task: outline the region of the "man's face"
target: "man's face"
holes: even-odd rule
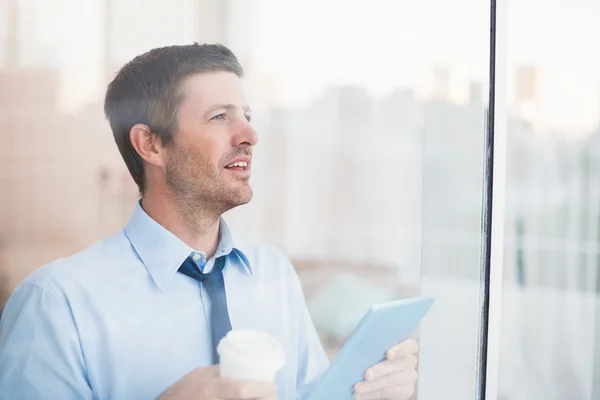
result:
[[[232,208],[249,202],[253,196],[249,182],[253,146],[258,142],[257,134],[249,123],[250,113],[246,100],[241,80],[236,74],[225,72],[195,74],[186,80],[182,85],[183,100],[178,113],[178,130],[175,134],[172,143],[167,147],[166,170],[167,183],[179,205],[193,212],[212,212],[221,214]]]

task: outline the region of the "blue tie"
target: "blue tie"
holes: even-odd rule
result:
[[[211,300],[211,336],[212,344],[213,364],[219,364],[219,357],[216,349],[219,342],[232,328],[228,312],[226,295],[222,270],[225,264],[225,255],[216,259],[212,270],[208,273],[202,273],[190,255],[180,267],[178,271],[183,274],[197,280],[203,284]]]

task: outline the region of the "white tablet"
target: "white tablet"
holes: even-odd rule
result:
[[[343,346],[331,365],[310,393],[308,400],[353,400],[354,385],[363,380],[365,371],[370,367],[386,359],[386,352],[395,345],[409,338],[416,329],[433,304],[435,299],[428,297],[413,298],[388,302],[373,306],[362,319],[350,337]]]

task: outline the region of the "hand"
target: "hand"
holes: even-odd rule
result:
[[[219,377],[219,366],[210,366],[212,367],[194,369],[180,380],[167,389],[157,400],[244,400],[248,399],[257,400],[277,400],[277,389],[275,384],[271,382],[239,381],[228,379],[223,379]]]
[[[388,351],[386,355],[386,360],[371,367],[365,373],[365,380],[356,384],[354,388],[354,395],[355,399],[376,400],[408,400],[412,397],[417,379],[417,372],[416,372],[418,345],[416,341],[412,339],[408,339],[395,346]]]

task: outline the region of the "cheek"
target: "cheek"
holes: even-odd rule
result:
[[[184,164],[183,167],[192,169],[200,173],[203,171],[220,169],[227,160],[229,142],[226,142],[225,135],[221,135],[222,132],[218,132],[210,131],[212,132],[181,136],[177,144],[177,150],[175,155]]]
[[[211,175],[215,176],[221,174],[224,164],[227,160],[221,148],[212,143],[204,146],[200,145],[195,145],[193,149],[189,149],[187,157],[188,165],[193,166],[199,175]]]
[[[227,160],[227,146],[221,143],[212,141],[210,142],[206,142],[197,146],[196,152],[204,161],[204,163],[212,166],[216,168],[221,168]]]
[[[217,163],[219,159],[219,149],[217,145],[213,142],[209,141],[203,141],[197,140],[192,142],[188,143],[186,147],[182,149],[185,154],[184,158],[188,160],[194,160],[195,164],[212,165]]]

